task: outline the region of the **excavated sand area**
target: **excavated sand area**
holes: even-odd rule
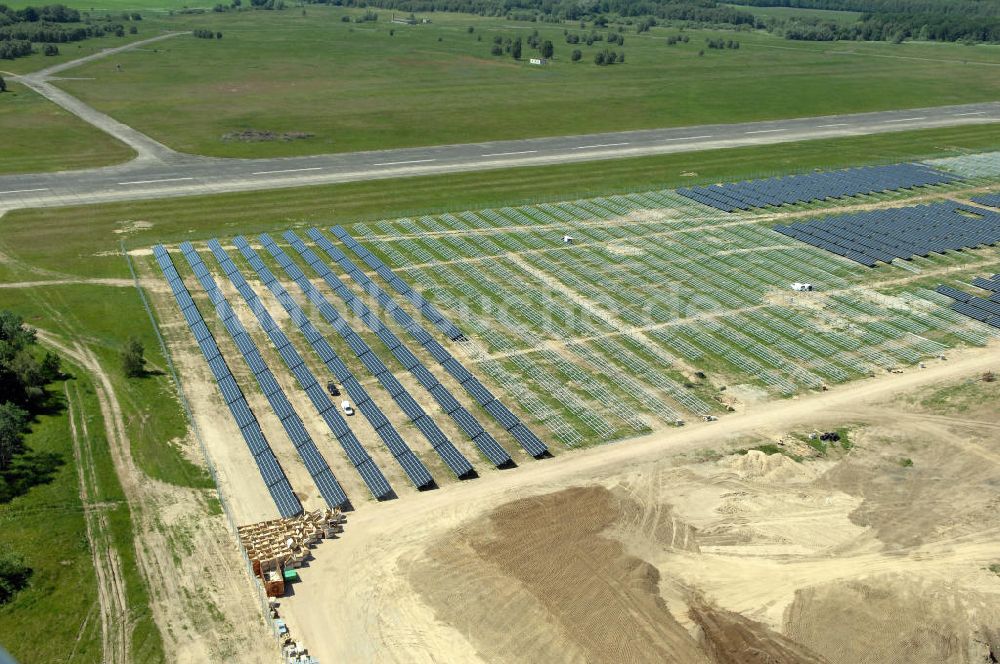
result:
[[[366,507],[349,516],[345,533],[304,570],[294,595],[281,601],[283,614],[320,658],[332,661],[423,662],[667,662],[717,664],[837,663],[989,663],[1000,655],[1000,574],[989,569],[1000,562],[1000,385],[981,382],[982,370],[1000,364],[994,352],[927,373],[881,378],[833,393],[792,401],[674,435],[670,440],[632,441],[522,467],[492,480],[450,486],[402,504]],[[789,433],[854,424],[850,445],[831,444],[822,455],[799,440],[802,462],[781,454],[731,453],[734,448],[793,440]]]

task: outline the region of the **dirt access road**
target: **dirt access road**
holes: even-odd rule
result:
[[[949,360],[900,375],[886,375],[797,399],[752,406],[747,412],[661,434],[578,452],[388,504],[364,506],[351,516],[340,540],[324,544],[282,605],[282,614],[320,660],[361,662],[524,661],[668,661],[745,662],[749,652],[767,652],[773,661],[891,661],[895,636],[872,637],[865,624],[885,628],[885,616],[898,616],[897,633],[908,637],[926,614],[942,637],[913,638],[907,661],[962,662],[983,645],[980,625],[967,616],[993,619],[1000,583],[983,569],[1000,546],[1000,524],[983,503],[996,495],[980,489],[999,469],[994,426],[985,435],[975,427],[911,415],[893,420],[899,399],[927,386],[974,377],[989,369],[1000,372],[1000,346],[953,353]],[[779,455],[754,454],[697,462],[691,454],[700,449],[722,449],[797,429],[839,425],[870,422],[856,448],[840,457],[799,464]],[[876,658],[840,643],[848,636],[829,627],[824,611],[859,607],[843,620]],[[895,454],[916,458],[921,481],[910,485]],[[948,487],[962,487],[966,478],[970,494],[947,495]],[[951,504],[954,519],[932,517]],[[599,618],[609,620],[615,630],[598,630]],[[923,483],[939,492],[924,497]],[[621,635],[643,642],[623,645]]]
[[[169,661],[188,664],[221,661],[272,663],[278,656],[276,643],[263,623],[251,581],[237,547],[235,536],[229,532],[222,515],[211,514],[207,506],[209,492],[172,486],[149,478],[133,464],[125,418],[110,376],[93,351],[80,343],[68,341],[50,332],[38,330],[39,340],[91,374],[112,459],[132,514],[136,560],[149,588],[150,603]],[[128,610],[117,551],[108,545],[101,530],[100,506],[88,508],[88,531],[92,538],[102,617],[105,662],[131,662]],[[79,466],[81,474],[81,495],[86,495],[88,483],[86,458]],[[87,432],[78,430],[82,443]],[[92,511],[98,520],[91,524]],[[71,400],[71,409],[80,403]]]

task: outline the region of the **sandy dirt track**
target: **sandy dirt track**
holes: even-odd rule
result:
[[[999,579],[985,568],[1000,557],[1000,521],[995,479],[1000,468],[995,414],[948,418],[899,405],[899,399],[927,386],[975,377],[987,368],[1000,369],[1000,347],[960,352],[925,369],[863,381],[799,399],[757,405],[722,420],[580,452],[383,505],[365,506],[350,516],[344,536],[322,546],[280,611],[316,655],[327,661],[440,661],[985,662],[997,645]],[[854,449],[798,464],[781,455],[716,456],[700,461],[694,450],[717,450],[795,429],[840,425],[865,423]],[[898,462],[912,457],[912,469]]]
[[[123,413],[109,375],[92,351],[78,343],[68,342],[43,330],[38,330],[39,340],[83,368],[93,377],[114,465],[132,512],[136,558],[149,589],[152,609],[169,661],[190,664],[213,661],[274,662],[278,650],[262,621],[249,576],[239,554],[234,535],[230,534],[221,515],[209,515],[206,491],[179,488],[148,478],[133,462]],[[130,625],[119,616],[126,608],[117,551],[109,547],[95,552],[102,611],[110,622],[105,633],[105,661],[130,662]]]

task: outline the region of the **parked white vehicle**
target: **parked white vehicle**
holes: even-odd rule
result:
[[[813,285],[808,283],[802,283],[796,282],[791,285],[792,290],[802,292],[813,291],[814,289]]]
[[[341,406],[343,411],[346,415],[350,416],[354,414],[354,408],[349,400],[343,400]]]

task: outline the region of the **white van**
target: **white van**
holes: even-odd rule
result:
[[[354,414],[354,410],[349,400],[343,400],[341,406],[343,411],[346,415],[350,416]]]

